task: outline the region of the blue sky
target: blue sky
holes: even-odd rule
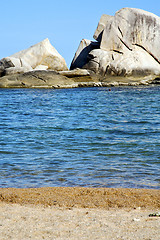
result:
[[[69,68],[69,66],[80,42],[82,38],[93,40],[93,35],[99,20],[102,14],[114,15],[116,11],[124,7],[130,7],[139,8],[153,13],[160,16],[160,0],[123,0],[125,1],[115,0],[110,1],[104,0],[84,0],[69,0],[65,1],[61,0],[56,1],[52,0],[9,0],[7,1],[1,1],[0,8],[1,8],[0,19],[1,34],[0,41],[0,59],[8,56],[14,53],[27,48],[41,41],[46,38],[49,38],[50,42],[65,59]]]

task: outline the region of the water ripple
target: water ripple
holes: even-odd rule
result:
[[[58,90],[36,89],[0,89],[0,96],[1,97],[0,108],[0,187],[30,187],[53,186],[81,186],[104,187],[130,187],[151,188],[160,189],[159,171],[160,167],[160,156],[159,152],[160,142],[160,125],[159,121],[160,115],[159,105],[160,99],[160,86],[150,86],[148,87],[134,87],[112,88],[110,92],[105,88],[60,89]]]

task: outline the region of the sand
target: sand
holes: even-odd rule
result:
[[[149,217],[149,214],[160,211],[160,190],[132,189],[118,189],[96,188],[47,188],[27,189],[5,188],[0,190],[0,240],[7,239],[14,239],[18,240],[23,239],[93,239],[124,239],[129,240],[133,239],[158,240],[160,239],[160,217]]]

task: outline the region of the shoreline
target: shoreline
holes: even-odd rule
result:
[[[96,208],[100,209],[121,208],[134,209],[139,207],[145,209],[160,209],[160,190],[150,189],[144,189],[122,188],[99,188],[77,187],[43,187],[41,188],[0,188],[0,203],[8,203],[24,205],[28,204],[31,205],[35,205],[52,206],[70,208],[74,207],[79,208]]]
[[[137,239],[146,240],[159,240],[160,217],[150,217],[150,215],[160,211],[160,190],[140,189],[102,188],[56,187],[47,187],[43,188],[30,188],[26,189],[12,188],[0,188],[0,209],[1,213],[0,222],[1,240],[12,239],[12,240],[31,239],[55,239],[59,240],[68,239],[73,240],[78,239],[95,240],[100,239],[109,240],[113,239],[122,240],[133,240]]]
[[[86,69],[76,69],[74,70],[57,72],[55,71],[43,70],[39,70],[29,71],[25,73],[16,74],[8,75],[0,77],[0,88],[29,88],[34,89],[38,88],[55,89],[61,89],[89,87],[110,87],[133,86],[148,86],[153,84],[158,85],[160,84],[160,80],[155,75],[143,76],[132,76],[128,77],[112,76],[103,76],[94,73]]]

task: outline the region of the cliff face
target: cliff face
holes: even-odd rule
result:
[[[88,44],[86,45],[82,44],[84,41],[84,39],[80,44],[71,65],[71,69],[78,67],[89,69],[102,76],[123,76],[127,77],[158,76],[160,75],[160,19],[159,17],[153,14],[139,9],[128,8],[124,8],[116,12],[115,16],[102,15],[94,36],[96,42],[92,42],[88,40],[85,40]]]

